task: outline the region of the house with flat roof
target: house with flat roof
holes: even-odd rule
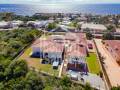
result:
[[[116,61],[119,65],[120,63],[120,40],[104,40],[103,43],[105,47],[110,53],[113,57],[113,59],[114,57]]]
[[[106,31],[107,29],[104,25],[100,24],[87,23],[84,23],[83,25],[82,23],[81,30],[84,32],[90,31],[92,33],[100,33]]]

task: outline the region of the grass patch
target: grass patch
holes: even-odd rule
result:
[[[27,61],[29,67],[33,67],[38,70],[46,72],[53,75],[58,76],[59,70],[60,69],[56,70],[53,69],[51,64],[41,64],[42,59],[38,58],[32,58],[31,59],[30,54],[32,51],[31,47],[29,47],[19,58],[19,59],[23,59]]]
[[[101,72],[100,68],[99,61],[98,63],[97,57],[95,53],[89,53],[89,57],[86,58],[87,63],[88,67],[90,73],[99,74],[100,70]]]

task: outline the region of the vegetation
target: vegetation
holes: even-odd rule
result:
[[[113,40],[114,38],[113,34],[109,32],[103,34],[103,39],[106,40]]]
[[[48,30],[51,30],[57,27],[56,23],[49,23],[47,27]]]
[[[112,87],[111,90],[120,90],[120,86],[116,87]]]
[[[25,29],[17,29],[19,30],[7,31],[1,31],[0,34],[0,42],[1,40],[0,45],[0,59],[3,61],[7,60],[5,59],[12,60],[18,53],[19,52],[24,48],[22,47],[24,47],[28,45],[34,40],[38,37],[41,36],[42,32],[41,32],[37,30],[33,30],[29,29],[31,30]]]
[[[86,90],[93,90],[88,82],[87,84],[86,82],[85,89]]]
[[[115,30],[115,26],[111,25],[110,24],[107,28],[108,31],[111,32],[115,32],[116,28]]]
[[[86,32],[86,37],[89,41],[90,40],[94,37],[93,36],[90,32]]]
[[[42,20],[48,20],[49,18],[49,16],[45,16],[41,15],[43,16],[37,15],[27,16],[17,15],[13,13],[7,12],[3,12],[5,13],[0,13],[0,20],[10,21],[15,20],[21,20],[25,22],[28,21]]]
[[[77,22],[74,21],[70,23],[69,26],[72,27],[77,27],[78,26]]]
[[[39,30],[17,29],[19,30],[5,31],[1,31],[0,34],[0,65],[0,90],[23,90],[23,88],[27,90],[33,90],[33,89],[37,90],[41,90],[43,87],[42,81],[40,79],[37,75],[33,72],[30,73],[29,71],[26,63],[25,60],[13,61],[15,60],[13,60],[24,47],[28,45],[35,39],[40,36],[41,36],[42,32],[38,31]]]
[[[12,62],[6,67],[2,67],[1,65],[2,69],[0,69],[0,90],[42,90],[44,87],[43,82],[40,77],[39,75],[38,75],[34,72],[28,70],[27,65],[25,61],[26,60],[20,60]]]
[[[96,54],[92,53],[89,53],[89,56],[86,58],[87,62],[88,68],[91,73],[98,74],[100,73],[100,66],[98,62]]]
[[[71,80],[67,77],[63,77],[62,79],[58,79],[54,77],[47,77],[45,80],[45,84],[46,88],[45,86],[44,90],[85,90],[83,86],[76,84],[72,83]]]

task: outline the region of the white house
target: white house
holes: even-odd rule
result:
[[[46,27],[49,23],[53,23],[53,20],[46,20],[44,21],[29,21],[28,20],[27,25],[31,24],[37,28],[39,28]]]
[[[15,20],[11,22],[13,28],[14,27],[18,27],[18,26],[23,24],[24,22],[19,20]]]
[[[69,21],[62,21],[62,23],[60,24],[65,25],[70,25],[72,23]]]
[[[61,44],[59,44],[51,40],[44,40],[38,39],[32,46],[32,57],[49,58],[47,59],[49,59],[51,63],[55,61],[59,61],[57,62],[61,63],[63,58],[62,56],[64,48],[65,47]]]
[[[11,26],[10,22],[2,21],[0,23],[0,28],[3,29],[7,29],[11,27]]]
[[[104,25],[100,24],[87,23],[83,23],[85,24],[82,24],[81,29],[82,31],[86,31],[88,29],[91,31],[89,32],[96,33],[100,33],[107,30],[107,29]]]

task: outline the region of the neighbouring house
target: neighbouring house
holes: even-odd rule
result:
[[[71,44],[70,46],[69,44],[69,48],[68,46],[66,53],[67,51],[68,62],[67,69],[70,70],[81,72],[86,72],[84,73],[88,72],[87,65],[85,59],[87,55],[87,50],[86,46],[85,46],[81,44]]]
[[[46,23],[47,22],[39,21],[29,21],[28,20],[27,25],[30,26],[37,28],[45,27]]]
[[[24,22],[19,20],[15,21],[16,20],[12,21],[11,22],[13,29],[15,27],[19,27],[19,26],[24,24]]]
[[[108,50],[111,55],[112,57],[113,55],[113,57],[119,65],[120,63],[120,40],[104,40],[103,43],[106,49]]]
[[[70,32],[75,32],[75,28],[74,28],[67,26],[63,25],[59,25],[58,27],[52,30],[49,31],[52,32],[63,33]]]
[[[62,25],[61,25],[56,28],[50,31],[53,32],[69,32],[69,31],[66,26]]]
[[[82,24],[81,29],[83,32],[88,32],[88,31],[92,33],[101,33],[107,30],[107,29],[104,25],[100,24],[87,23],[83,23],[85,24]]]
[[[55,21],[51,20],[47,20],[43,21],[28,21],[27,24],[28,26],[32,26],[36,28],[40,28],[45,27],[50,23],[53,23]]]
[[[69,17],[65,17],[64,16],[63,21],[70,21],[72,19]]]
[[[88,54],[87,46],[86,35],[83,33],[74,33],[68,32],[67,34],[66,32],[65,39],[66,43],[65,48],[66,55],[68,62],[67,66],[67,70],[77,71],[78,72],[82,72],[86,73],[88,71],[87,69],[87,65],[85,59]]]
[[[0,29],[7,29],[12,27],[10,22],[2,21],[0,23]]]
[[[85,17],[79,17],[75,19],[78,21],[81,22],[87,22],[87,18]]]
[[[62,21],[61,24],[64,25],[70,25],[72,23],[69,21]]]

